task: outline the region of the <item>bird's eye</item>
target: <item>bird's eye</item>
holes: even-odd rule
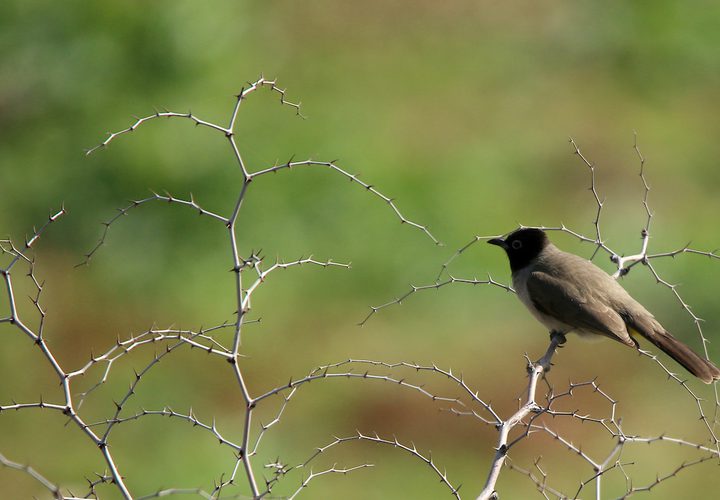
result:
[[[511,242],[511,247],[516,250],[522,248],[522,242],[519,240],[515,240]]]

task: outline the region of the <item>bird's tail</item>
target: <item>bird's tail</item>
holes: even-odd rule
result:
[[[639,332],[656,347],[658,347],[695,376],[707,384],[711,383],[715,380],[720,379],[720,369],[711,362],[700,356],[693,351],[685,344],[678,340],[665,330],[661,328],[654,328]]]

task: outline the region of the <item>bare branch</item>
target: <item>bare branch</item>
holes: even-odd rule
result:
[[[289,161],[283,164],[277,164],[267,168],[254,172],[249,175],[249,179],[254,179],[258,177],[272,173],[276,173],[282,170],[289,170],[295,167],[325,167],[342,175],[382,200],[390,207],[402,224],[406,224],[423,232],[437,245],[441,244],[429,230],[427,226],[421,225],[408,219],[402,214],[392,198],[387,196],[382,193],[372,185],[360,180],[358,176],[350,173],[338,166],[335,162],[308,160],[299,161]]]
[[[440,480],[450,491],[453,496],[459,499],[459,487],[455,487],[450,483],[446,472],[439,469],[430,455],[426,456],[419,452],[414,444],[407,445],[402,443],[395,438],[391,439],[393,440],[382,438],[377,434],[373,435],[364,434],[358,431],[355,435],[344,437],[336,437],[334,441],[323,447],[318,448],[314,454],[303,463],[300,467],[305,467],[316,458],[331,448],[346,443],[356,441],[366,441],[399,449],[407,453],[425,463],[435,474]]]
[[[0,454],[0,465],[12,469],[24,472],[31,477],[49,491],[56,499],[61,500],[65,498],[61,493],[58,486],[47,479],[33,468],[33,467],[10,460],[1,453]]]

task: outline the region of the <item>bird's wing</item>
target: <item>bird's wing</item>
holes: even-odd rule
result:
[[[556,318],[578,330],[588,331],[603,335],[633,347],[637,346],[636,342],[632,339],[621,316],[614,310],[597,297],[585,297],[574,285],[541,271],[531,272],[527,282],[528,293],[535,307],[544,314]]]

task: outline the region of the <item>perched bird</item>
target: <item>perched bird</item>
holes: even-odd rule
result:
[[[562,251],[552,244],[543,230],[529,228],[517,230],[504,238],[492,238],[488,243],[499,246],[505,250],[511,266],[513,287],[521,301],[538,320],[553,334],[566,334],[573,331],[581,335],[601,335],[638,349],[639,345],[633,335],[639,334],[671,357],[691,373],[707,384],[720,379],[720,370],[714,364],[693,352],[689,347],[671,335],[646,308],[634,299],[615,279],[591,262],[579,256]]]

